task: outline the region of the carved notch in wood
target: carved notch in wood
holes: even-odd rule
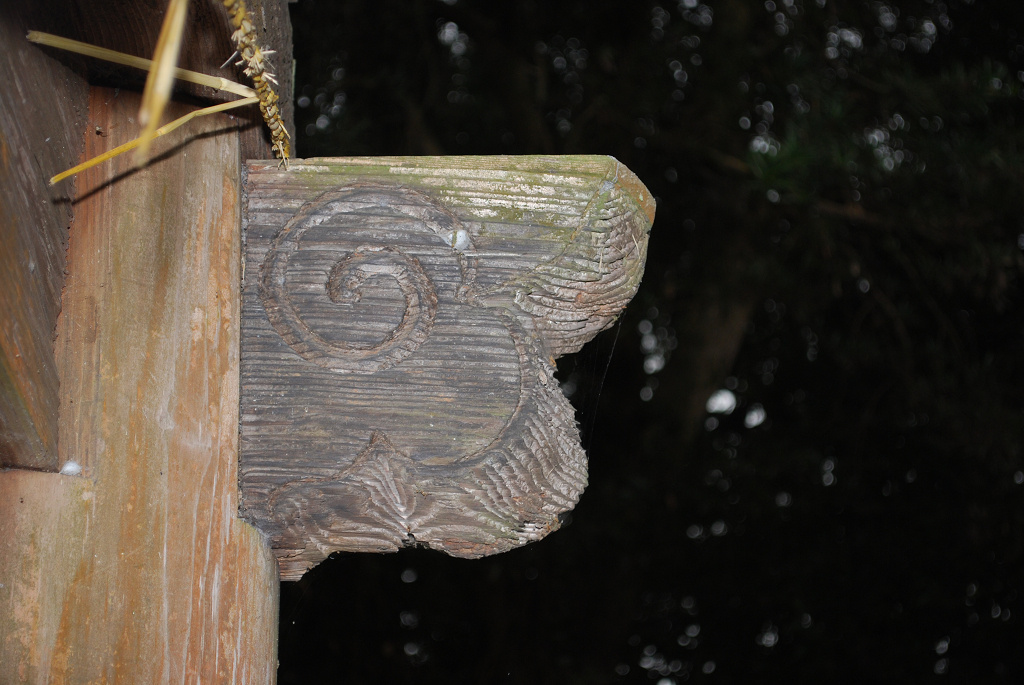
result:
[[[419,543],[460,557],[478,557],[518,547],[559,528],[559,516],[574,507],[588,479],[573,410],[553,377],[555,357],[572,352],[612,323],[638,289],[655,207],[650,193],[629,170],[610,157],[312,158],[281,170],[274,161],[248,164],[242,321],[240,478],[242,515],[270,536],[284,579],[294,579],[335,550],[384,552]]]

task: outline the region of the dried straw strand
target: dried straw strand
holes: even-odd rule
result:
[[[169,0],[168,6],[158,39],[152,66],[148,74],[143,93],[139,114],[139,123],[144,127],[136,157],[136,163],[140,164],[144,162],[164,109],[170,97],[181,45],[188,5],[188,0]]]
[[[197,117],[217,113],[230,109],[251,104],[255,104],[259,101],[258,97],[254,96],[244,99],[223,103],[191,112],[155,130],[150,140],[167,134]],[[53,185],[62,180],[108,160],[141,145],[143,138],[139,137],[88,160],[51,178],[49,185]]]
[[[151,68],[152,60],[123,53],[82,42],[38,31],[29,31],[26,38],[31,42],[40,44],[147,71]],[[174,77],[180,80],[212,88],[244,97],[256,97],[256,90],[226,79],[179,68],[175,68]]]

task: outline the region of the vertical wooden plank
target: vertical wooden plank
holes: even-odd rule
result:
[[[0,466],[57,470],[57,378],[52,349],[55,324],[60,305],[68,227],[72,220],[73,181],[51,189],[45,182],[50,176],[79,162],[87,97],[85,80],[64,64],[88,70],[90,79],[126,86],[141,84],[144,74],[29,44],[24,38],[28,29],[45,31],[141,56],[152,55],[167,0],[115,0],[99,3],[76,0],[42,0],[30,3],[0,2],[0,74],[0,152],[0,319],[6,323],[0,329]],[[183,67],[246,82],[236,65],[220,66],[232,52],[230,23],[220,2],[193,2],[180,61]],[[292,129],[291,32],[286,3],[282,0],[256,0],[248,3],[265,48],[277,51],[271,59],[280,84],[282,115]],[[256,107],[235,112],[246,124],[240,141],[244,158],[271,157],[269,140]],[[206,88],[186,85],[178,89],[205,100],[227,100],[235,97]]]
[[[0,322],[0,457],[0,466],[57,470],[58,381],[53,355],[53,339],[60,300],[71,211],[67,187],[50,188],[46,182],[54,168],[65,168],[77,163],[82,147],[81,133],[86,109],[86,84],[82,78],[23,39],[27,25],[55,31],[65,29],[66,15],[56,11],[55,2],[35,3],[0,3],[0,91]],[[38,92],[48,94],[45,105],[37,99]]]
[[[61,385],[61,459],[80,462],[84,478],[12,471],[0,472],[0,650],[4,670],[23,682],[207,683],[211,682],[273,683],[275,676],[278,576],[273,557],[260,534],[237,518],[238,378],[240,247],[239,224],[239,145],[236,124],[227,117],[209,118],[160,143],[157,160],[145,169],[132,170],[130,155],[81,176],[57,346]],[[98,126],[111,133],[105,138],[86,135],[86,156],[120,143],[134,135],[129,122],[138,110],[138,95],[93,88],[90,99],[89,131]]]

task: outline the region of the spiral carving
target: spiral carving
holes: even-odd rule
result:
[[[417,193],[401,193],[402,203],[395,202],[396,189],[370,186],[356,186],[329,193],[303,208],[274,239],[263,262],[259,284],[260,299],[274,329],[300,357],[321,367],[340,373],[371,374],[394,366],[417,350],[429,336],[437,313],[438,299],[434,285],[418,259],[395,247],[376,245],[360,245],[334,264],[323,286],[331,302],[349,306],[359,301],[361,288],[369,279],[382,276],[393,278],[406,302],[400,323],[379,341],[371,343],[328,339],[319,333],[303,317],[289,293],[289,266],[308,230],[321,225],[329,215],[358,217],[360,208],[379,205],[384,201],[399,210],[399,219],[425,227],[434,238],[448,242],[447,238],[463,232],[459,222],[426,199],[420,201]],[[461,251],[454,253],[463,274],[457,296],[465,291],[473,274]]]
[[[518,547],[556,530],[587,484],[587,464],[573,410],[554,377],[554,357],[575,350],[614,320],[640,284],[654,200],[633,174],[611,158],[506,159],[504,168],[489,159],[315,160],[285,173],[272,166],[250,168],[246,232],[247,268],[260,274],[245,285],[243,298],[240,481],[243,494],[241,514],[269,535],[284,579],[294,579],[335,550],[384,552],[421,544],[461,557],[477,557]]]
[[[364,343],[328,340],[313,330],[299,314],[285,291],[288,250],[281,250],[269,254],[261,285],[261,294],[270,322],[292,349],[306,360],[333,371],[369,374],[393,366],[414,352],[427,338],[436,316],[437,298],[432,283],[417,260],[396,249],[376,246],[362,246],[347,257],[337,262],[331,271],[325,287],[330,300],[339,304],[353,304],[360,299],[359,289],[369,278],[387,275],[397,281],[407,304],[400,324],[379,343]]]

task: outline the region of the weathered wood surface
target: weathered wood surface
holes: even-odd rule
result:
[[[188,682],[271,683],[275,676],[278,581],[276,564],[263,535],[237,518],[238,341],[240,260],[239,227],[240,136],[238,120],[224,116],[202,119],[156,143],[158,159],[142,171],[132,171],[130,154],[79,176],[57,347],[60,412],[59,462],[73,460],[83,467],[83,478],[20,470],[0,471],[0,682]],[[132,92],[92,89],[87,126],[74,132],[86,142],[85,155],[97,154],[135,136],[139,97]],[[64,95],[33,88],[25,91],[27,117]],[[82,9],[80,29],[92,25],[86,20],[108,10],[107,25],[126,19],[108,2]],[[137,24],[103,29],[125,37],[159,22],[162,11],[145,15]],[[36,177],[16,178],[15,185],[29,187],[68,165],[55,162]],[[21,188],[4,188],[5,199]]]
[[[269,534],[285,579],[295,579],[334,550],[390,551],[416,543],[460,556],[477,557],[520,546],[558,528],[560,515],[574,506],[586,484],[586,461],[571,407],[554,380],[554,357],[574,351],[614,321],[639,286],[654,209],[653,197],[628,169],[609,157],[450,157],[303,160],[284,171],[271,162],[250,162],[247,180],[245,281],[243,285],[240,478],[243,516]]]
[[[0,121],[0,305],[0,427],[0,466],[57,470],[58,381],[53,356],[53,339],[60,302],[68,228],[72,220],[73,181],[50,189],[47,178],[79,162],[87,100],[86,81],[141,88],[145,73],[26,43],[27,30],[41,30],[147,58],[153,54],[167,0],[110,0],[106,2],[37,0],[0,3]],[[180,66],[244,82],[244,77],[235,65],[220,66],[232,52],[230,23],[220,1],[191,2]],[[272,58],[281,87],[283,117],[292,129],[291,28],[284,0],[249,0],[264,46],[277,52]],[[234,112],[245,122],[241,141],[243,158],[271,156],[269,144],[258,110],[254,107]],[[179,92],[208,102],[234,98],[200,86],[182,85]],[[119,125],[134,130],[134,116]],[[107,130],[95,132],[105,138]]]
[[[232,120],[213,117],[157,142],[159,159],[143,170],[132,172],[130,155],[80,176],[57,349],[61,383],[61,459],[81,463],[84,478],[16,470],[0,471],[0,681],[49,683],[274,682],[278,580],[275,560],[259,532],[237,518],[238,343],[240,261],[238,133]],[[86,134],[86,155],[95,154],[134,135],[124,123],[138,111],[138,95],[93,88],[88,125],[112,131],[108,139]]]
[[[49,188],[46,181],[54,171],[78,164],[87,104],[87,84],[78,74],[23,41],[28,26],[44,26],[53,31],[67,30],[67,16],[54,11],[54,3],[0,3],[0,145],[0,323],[0,466],[57,470],[58,379],[53,354],[53,340],[64,276],[67,230],[72,218],[65,188]],[[58,95],[43,107],[35,97],[39,92]]]
[[[0,374],[0,444],[10,445],[9,397],[42,437],[15,451],[46,455],[43,461],[9,460],[0,446],[1,464],[53,470],[66,460],[82,466],[82,478],[18,469],[0,470],[0,682],[65,683],[274,682],[278,585],[276,564],[263,535],[237,518],[239,187],[241,156],[270,156],[271,150],[256,111],[200,120],[156,143],[158,159],[144,171],[132,171],[130,154],[50,190],[47,178],[81,161],[83,148],[89,157],[135,137],[142,75],[25,42],[27,29],[41,30],[141,56],[153,53],[166,0],[42,0],[31,3],[0,2],[0,154],[0,308],[5,336]],[[237,68],[218,69],[232,51],[227,18],[217,3],[193,1],[182,56],[186,68],[240,79]],[[251,3],[268,47],[278,50],[287,103],[291,48],[286,4],[280,0]],[[224,96],[189,85],[175,97],[207,102]],[[86,80],[121,87],[89,93]],[[55,358],[53,341],[67,273]],[[17,365],[8,364],[14,338]],[[9,394],[12,367],[18,384]],[[178,104],[167,116],[186,111]]]

